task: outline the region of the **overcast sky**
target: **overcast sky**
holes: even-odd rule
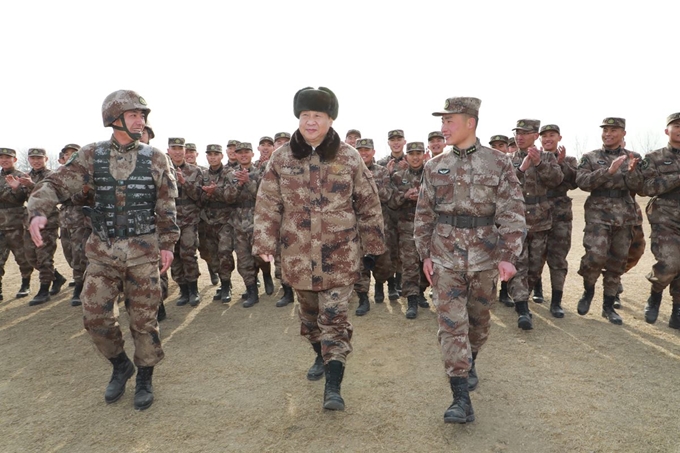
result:
[[[338,95],[340,108],[334,127],[343,138],[348,128],[358,128],[364,136],[375,140],[378,156],[388,154],[387,130],[402,128],[408,141],[426,141],[428,132],[439,129],[440,120],[430,115],[450,96],[474,96],[482,99],[478,135],[484,144],[492,134],[510,135],[517,119],[534,118],[559,125],[569,154],[599,148],[600,121],[608,115],[627,118],[628,148],[638,149],[651,138],[659,147],[667,143],[663,134],[666,115],[680,110],[678,97],[677,2],[644,1],[626,7],[619,1],[559,2],[461,1],[238,1],[26,1],[1,3],[2,24],[0,94],[0,145],[17,149],[42,146],[55,153],[67,142],[86,143],[108,139],[111,132],[101,124],[101,104],[106,95],[118,89],[136,89],[148,102],[156,138],[151,144],[166,150],[168,136],[180,136],[197,144],[201,153],[210,142],[225,145],[228,138],[256,143],[260,137],[298,128],[291,103],[296,90],[308,86],[327,86]]]

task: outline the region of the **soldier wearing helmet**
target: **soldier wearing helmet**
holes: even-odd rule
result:
[[[113,403],[123,396],[127,382],[137,370],[134,408],[139,411],[148,408],[153,402],[152,376],[155,365],[164,357],[156,316],[161,298],[159,279],[159,256],[164,273],[172,263],[174,245],[180,235],[176,222],[175,199],[177,195],[177,185],[164,152],[140,142],[150,110],[145,100],[133,90],[119,90],[107,96],[102,106],[103,125],[114,129],[110,139],[85,146],[56,171],[37,184],[28,204],[31,237],[38,247],[43,243],[41,232],[47,222],[46,214],[55,206],[88,186],[94,193],[95,207],[86,211],[92,222],[93,232],[86,245],[86,253],[89,263],[81,296],[85,327],[97,348],[113,365],[113,374],[104,394],[106,403]],[[123,337],[118,323],[117,298],[122,291],[127,302],[130,326],[135,346],[134,365],[125,353]]]

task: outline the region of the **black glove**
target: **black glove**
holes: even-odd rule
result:
[[[372,271],[375,267],[376,261],[376,256],[374,255],[368,254],[363,257],[363,265],[366,270]]]

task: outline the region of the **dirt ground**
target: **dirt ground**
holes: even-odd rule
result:
[[[645,324],[643,311],[650,286],[644,277],[654,262],[649,249],[637,267],[623,277],[623,326],[612,325],[600,316],[601,290],[599,284],[591,313],[583,317],[576,314],[576,304],[583,287],[576,270],[582,253],[583,193],[575,192],[575,231],[564,303],[567,314],[563,320],[552,319],[546,305],[531,303],[535,329],[527,333],[517,328],[515,311],[497,304],[493,310],[491,338],[478,357],[479,387],[471,396],[478,421],[465,425],[443,424],[443,413],[452,400],[437,346],[435,313],[421,310],[416,320],[405,320],[405,300],[373,306],[367,316],[359,318],[352,313],[355,335],[342,389],[347,408],[343,413],[325,412],[322,408],[323,381],[307,382],[305,374],[314,357],[311,347],[300,336],[295,307],[275,308],[280,292],[263,297],[257,306],[245,310],[236,299],[228,306],[211,301],[214,291],[205,272],[200,282],[203,301],[197,308],[174,306],[178,288],[172,282],[167,319],[161,324],[166,356],[154,373],[155,403],[147,412],[133,411],[134,379],[129,382],[123,399],[107,407],[102,396],[110,375],[110,364],[98,355],[82,326],[81,309],[69,306],[70,290],[66,290],[41,307],[27,307],[28,298],[12,299],[21,281],[11,256],[3,283],[5,299],[0,305],[0,452],[225,452],[229,451],[308,452],[380,451],[401,452],[680,452],[678,375],[680,370],[680,332],[667,327],[671,304],[666,293],[656,325]],[[543,276],[546,295],[551,294],[547,270]],[[237,296],[244,289],[239,277],[234,277]],[[132,354],[132,341],[126,332],[128,354]],[[127,331],[127,317],[123,311],[120,321]],[[59,254],[58,269],[68,270]],[[34,276],[32,295],[39,286]]]

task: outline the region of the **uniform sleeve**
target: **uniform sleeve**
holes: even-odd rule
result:
[[[200,198],[201,193],[202,175],[201,169],[195,166],[190,174],[186,176],[184,185],[182,185],[182,190],[186,193],[187,197],[197,202]]]
[[[495,222],[498,228],[499,235],[498,248],[500,261],[506,261],[514,264],[521,253],[526,233],[525,206],[521,188],[511,161],[507,159],[502,169],[498,191],[496,206]]]
[[[624,179],[627,188],[636,193],[641,192],[643,183],[643,179],[639,168],[639,164],[641,163],[642,159],[641,155],[637,153],[632,153],[634,157],[641,160],[633,171],[628,171],[627,167],[629,162],[628,159],[623,162],[622,167],[625,168]]]
[[[608,167],[599,168],[595,170],[593,170],[591,162],[586,156],[583,156],[578,167],[576,177],[576,183],[579,188],[585,191],[591,191],[599,187],[613,178],[608,172]]]
[[[271,158],[262,177],[258,190],[254,214],[254,222],[252,255],[275,255],[280,236],[280,229],[283,217],[283,201],[280,188],[280,177],[276,166]]]
[[[175,177],[171,171],[167,158],[162,153],[154,153],[154,157],[156,164],[160,170],[159,179],[156,183],[156,204],[155,208],[156,218],[156,229],[159,239],[159,245],[161,250],[174,250],[174,245],[179,239],[179,228],[176,221],[176,209],[175,200],[178,196],[178,192]],[[161,156],[161,158],[156,158],[155,156]]]
[[[381,203],[386,204],[388,203],[394,191],[389,173],[385,167],[380,167],[382,168],[378,175],[379,179],[376,178],[375,182],[378,190],[379,196]]]
[[[421,262],[430,256],[430,245],[434,229],[435,229],[438,216],[434,209],[434,189],[430,178],[430,174],[427,163],[423,173],[423,177],[416,208],[416,212],[414,220],[414,233],[415,243]]]
[[[554,154],[552,153],[543,152],[541,156],[541,163],[536,168],[539,177],[544,185],[549,188],[554,188],[560,185],[563,180],[564,175],[560,167]]]
[[[402,180],[403,172],[394,172],[391,178],[392,190],[392,194],[388,202],[388,207],[395,210],[399,209],[403,205],[405,201],[405,191],[409,188],[402,185]]]
[[[648,154],[638,167],[643,180],[640,191],[640,195],[652,197],[668,192],[680,187],[680,173],[669,173],[663,174],[659,172],[655,161]]]
[[[384,223],[380,201],[377,188],[372,174],[361,161],[359,165],[355,166],[353,204],[357,220],[358,230],[361,241],[362,248],[365,254],[380,255],[386,252],[384,230]]]
[[[567,185],[569,190],[577,188],[576,181],[577,166],[577,162],[575,158],[571,157],[565,157],[565,159],[559,164],[563,174],[563,178],[562,183]]]
[[[21,185],[15,190],[3,181],[3,183],[0,187],[0,202],[5,203],[18,204],[22,204],[28,197],[28,191]],[[14,174],[15,177],[19,175]]]

